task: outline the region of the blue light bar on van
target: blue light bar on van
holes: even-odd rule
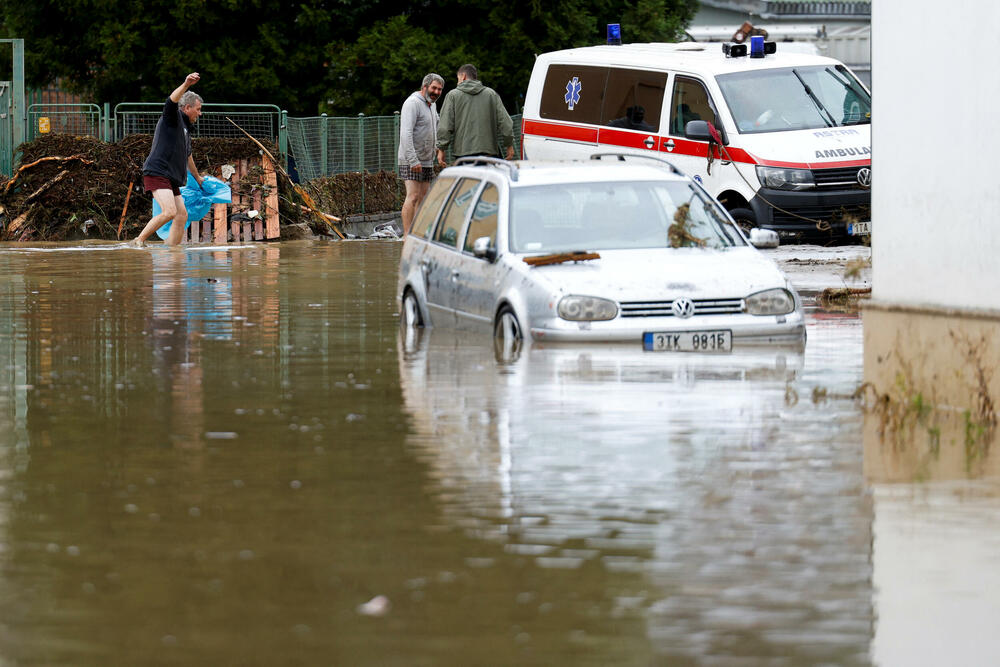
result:
[[[750,41],[750,58],[763,58],[767,54],[772,54],[776,53],[776,42],[765,42],[763,36],[751,36]]]
[[[611,24],[607,24],[607,43],[610,45],[621,45],[622,42],[621,37],[621,26],[617,23],[613,23]]]
[[[747,44],[737,44],[723,43],[722,46],[723,52],[726,57],[745,57],[747,54]]]

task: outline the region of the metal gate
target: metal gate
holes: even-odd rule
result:
[[[13,172],[14,147],[13,142],[13,115],[11,87],[11,81],[0,81],[0,172],[5,176],[11,176]]]

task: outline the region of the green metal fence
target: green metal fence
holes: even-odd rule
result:
[[[388,116],[329,117],[325,115],[306,118],[288,118],[288,150],[294,159],[299,178],[304,181],[346,172],[377,171],[396,171],[398,166],[397,156],[399,137],[399,114]],[[512,119],[514,126],[515,155],[520,155],[521,127],[521,115],[514,115]]]
[[[195,125],[192,135],[196,137],[244,137],[243,133],[232,122],[260,141],[269,141],[277,144],[282,155],[288,153],[284,132],[284,112],[274,105],[203,103],[201,117]],[[115,106],[113,138],[119,140],[130,134],[152,134],[162,112],[163,102],[151,103],[121,103]]]
[[[37,103],[27,106],[26,141],[32,141],[42,134],[51,133],[71,134],[79,136],[92,136],[103,139],[101,109],[97,104],[74,103]]]

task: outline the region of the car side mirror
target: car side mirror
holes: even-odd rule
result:
[[[713,141],[712,130],[713,128],[722,140],[722,143],[728,145],[728,139],[723,129],[711,125],[708,121],[700,120],[691,120],[685,126],[685,134],[686,138],[699,141]]]
[[[758,228],[753,228],[750,230],[749,241],[754,247],[760,249],[771,248],[775,248],[779,247],[779,238],[776,231]]]
[[[496,248],[491,245],[491,238],[487,236],[474,239],[473,246],[473,255],[478,258],[493,262],[497,256]]]

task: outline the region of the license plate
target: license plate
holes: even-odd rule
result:
[[[646,351],[690,352],[704,352],[717,353],[732,352],[732,335],[730,330],[711,330],[709,331],[668,332],[646,332],[643,336],[643,346]]]
[[[864,222],[847,223],[847,231],[848,235],[871,235],[871,223],[868,221]]]

